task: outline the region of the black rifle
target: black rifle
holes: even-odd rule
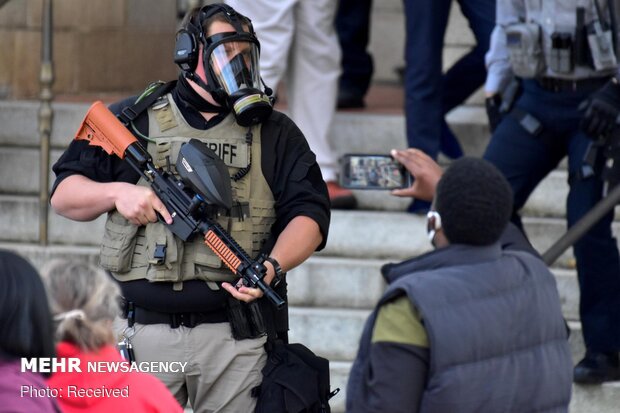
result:
[[[237,275],[243,280],[244,285],[261,290],[277,308],[284,307],[285,301],[263,280],[267,270],[261,261],[252,259],[224,228],[210,218],[210,212],[219,207],[230,210],[232,206],[232,193],[228,171],[222,160],[201,141],[193,139],[182,145],[175,167],[181,179],[154,166],[151,156],[140,143],[102,102],[96,102],[89,110],[74,139],[89,141],[90,145],[101,146],[108,154],[114,154],[123,159],[145,179],[173,217],[173,224],[166,224],[169,230],[185,242],[197,234],[204,236],[206,245]],[[165,223],[162,218],[158,213],[159,220]]]

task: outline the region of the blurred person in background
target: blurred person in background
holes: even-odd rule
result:
[[[436,160],[440,152],[453,160],[463,155],[461,146],[445,119],[446,114],[464,102],[484,83],[486,74],[485,63],[485,54],[489,47],[490,36],[495,24],[495,0],[458,0],[462,13],[467,20],[475,38],[475,45],[461,57],[444,73],[443,65],[444,39],[453,0],[404,0],[406,27],[405,64],[404,78],[405,96],[406,134],[408,147],[420,149]],[[429,207],[428,202],[415,199],[408,208],[409,213],[426,213]]]
[[[60,412],[53,398],[45,396],[39,397],[33,395],[44,392],[46,385],[43,375],[29,371],[21,371],[21,358],[54,358],[53,325],[44,286],[35,268],[27,260],[12,252],[0,250],[0,413],[39,413]],[[29,390],[26,394],[21,393],[25,385]]]
[[[602,150],[592,151],[593,141],[605,136],[615,128],[620,108],[620,96],[617,34],[620,9],[619,1],[603,1],[552,0],[541,2],[518,0],[497,0],[497,21],[487,56],[488,74],[485,85],[487,100],[496,104],[487,104],[490,124],[498,123],[483,157],[495,165],[509,181],[514,194],[513,223],[522,227],[519,213],[536,187],[565,157],[569,189],[566,201],[566,219],[568,227],[572,227],[605,196],[606,179],[614,180],[614,174],[605,170],[606,156]],[[575,383],[591,384],[620,379],[620,254],[612,229],[614,213],[612,208],[588,230],[573,246],[580,291],[579,313],[586,352],[574,369]],[[492,109],[502,103],[500,95],[514,76],[522,84],[523,91],[508,114],[500,117]]]
[[[371,20],[372,0],[339,0],[335,23],[342,54],[341,64],[342,72],[339,78],[337,101],[337,108],[343,109],[356,108],[361,108],[365,106],[364,98],[369,89],[374,69],[373,57],[368,50],[371,28]]]
[[[341,61],[341,52],[334,24],[335,15],[338,2],[330,0],[282,0],[278,1],[264,0],[243,1],[239,0],[226,0],[226,3],[251,19],[261,45],[260,70],[266,85],[276,90],[282,81],[286,79],[286,91],[288,108],[291,117],[304,134],[316,158],[327,186],[332,208],[337,209],[346,209],[355,208],[356,200],[352,192],[339,186],[337,172],[337,156],[328,138],[335,112]]]
[[[56,321],[57,353],[59,358],[76,358],[80,360],[81,372],[70,371],[54,373],[48,381],[50,388],[58,389],[63,396],[57,399],[64,413],[87,412],[91,413],[126,412],[155,412],[168,413],[184,411],[163,383],[153,376],[139,372],[87,371],[86,367],[88,363],[107,362],[120,362],[124,360],[115,346],[116,340],[112,326],[114,320],[120,313],[119,299],[121,290],[112,279],[102,270],[83,262],[64,260],[53,260],[46,264],[42,272],[52,312]],[[76,392],[69,391],[70,386],[79,389],[107,389],[111,391],[118,390],[118,396],[81,396]]]

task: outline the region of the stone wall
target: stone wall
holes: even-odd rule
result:
[[[177,3],[171,0],[55,0],[53,4],[54,34],[53,45],[55,81],[54,94],[97,93],[140,91],[151,80],[168,80],[176,77],[176,67],[172,60],[177,18]],[[0,97],[23,98],[33,98],[38,95],[41,46],[41,32],[42,0],[9,0],[0,10]]]
[[[54,90],[56,94],[95,93],[133,93],[141,90],[152,80],[168,80],[176,77],[176,67],[172,61],[178,2],[189,4],[191,0],[54,0],[54,49],[55,79]],[[42,0],[10,0],[0,10],[0,97],[31,98],[38,96],[39,86]],[[404,32],[404,17],[402,0],[382,0],[373,2],[370,49],[375,61],[374,82],[398,82],[396,67],[403,66]],[[445,39],[444,67],[448,67],[473,45],[473,37],[455,1]],[[201,0],[192,3],[214,2]]]

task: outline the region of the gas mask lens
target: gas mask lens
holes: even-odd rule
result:
[[[229,40],[216,46],[205,61],[209,62],[210,69],[216,83],[226,94],[226,104],[231,108],[237,122],[240,126],[249,126],[261,123],[267,119],[273,110],[271,102],[261,89],[261,82],[258,68],[259,64],[258,59],[259,54],[257,45],[251,42]]]
[[[258,49],[256,45],[250,42],[230,41],[218,45],[211,53],[209,59],[213,74],[220,86],[229,96],[241,89],[250,88],[261,90],[260,78],[258,70]]]

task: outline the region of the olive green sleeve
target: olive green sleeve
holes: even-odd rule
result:
[[[413,345],[424,348],[429,348],[427,333],[422,323],[419,311],[411,303],[407,296],[401,296],[381,306],[378,313],[372,336],[372,343],[383,342],[406,344]]]

